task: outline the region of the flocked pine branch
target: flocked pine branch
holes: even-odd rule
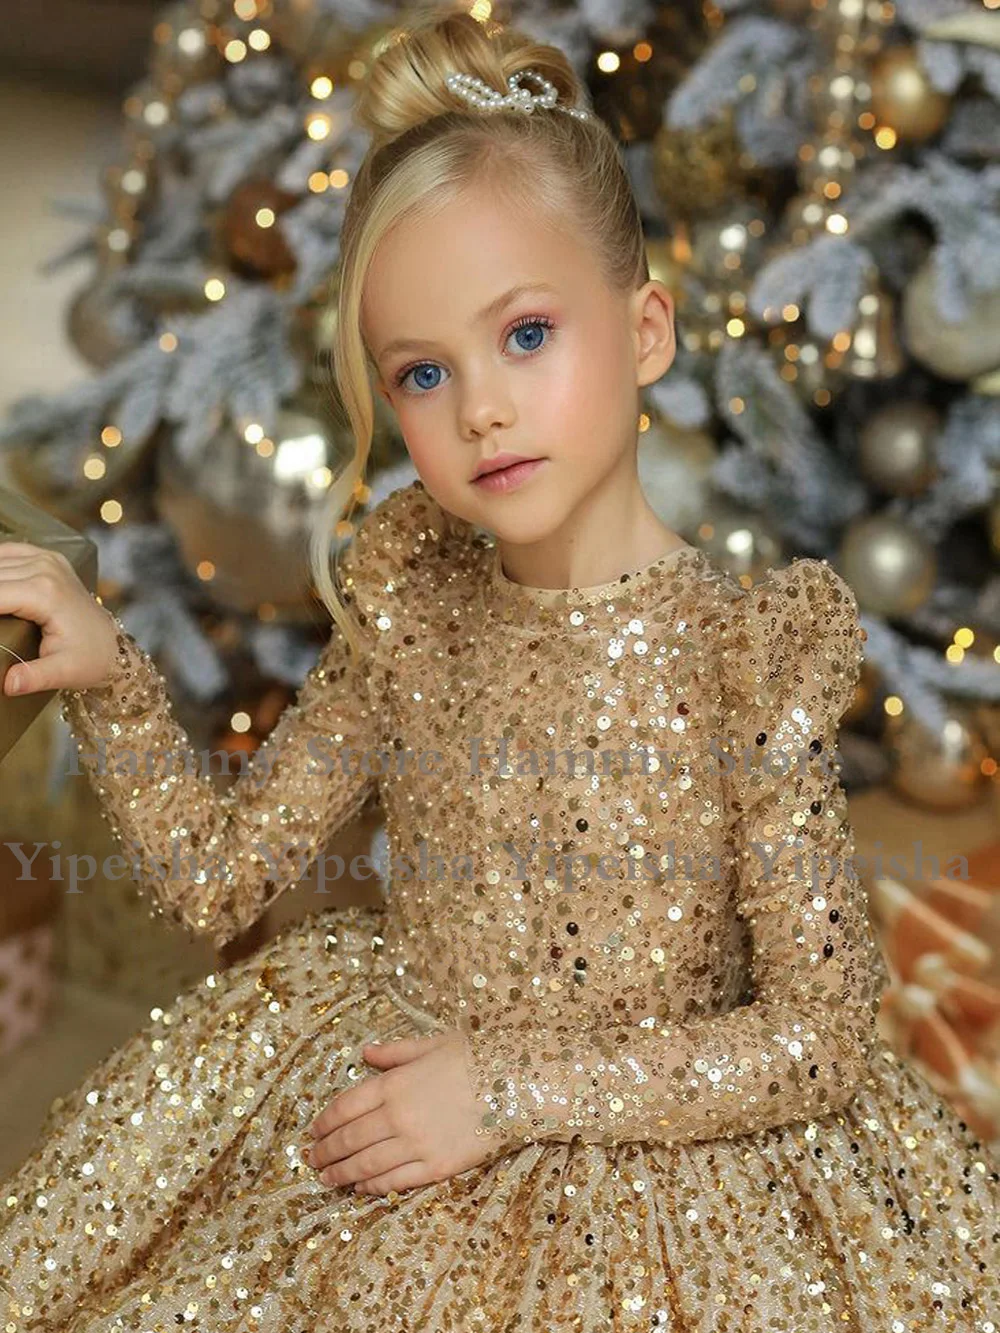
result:
[[[906,212],[921,213],[937,232],[937,244],[933,252],[935,302],[940,316],[948,324],[967,318],[974,294],[1000,288],[1000,179],[989,172],[969,170],[946,159],[943,154],[928,151],[923,168],[893,167],[880,174],[880,191],[851,211],[851,236],[819,235],[790,256],[780,254],[765,263],[755,277],[749,300],[751,310],[760,318],[766,305],[779,307],[785,301],[801,301],[807,328],[817,336],[828,337],[844,324],[836,324],[844,304],[836,299],[836,283],[841,277],[850,282],[866,263],[877,268],[872,252],[861,242],[898,225]]]
[[[786,537],[806,549],[824,549],[830,542],[832,532],[860,512],[866,504],[866,489],[853,472],[827,447],[799,396],[780,376],[767,351],[750,338],[725,341],[717,357],[715,391],[716,410],[747,446],[773,466],[775,481],[785,492],[780,507],[781,521]]]
[[[990,598],[989,589],[977,590],[963,584],[952,583],[939,579],[925,603],[905,617],[905,627],[918,633],[937,638],[943,643],[951,641],[956,626],[977,623],[990,633],[1000,634],[1000,616],[996,602],[996,591]]]
[[[985,162],[997,159],[1000,155],[1000,119],[992,102],[984,96],[969,96],[956,103],[941,139],[941,149],[950,157]]]
[[[1000,701],[1000,671],[991,659],[977,658],[968,653],[959,664],[947,660],[940,652],[913,643],[900,631],[879,617],[861,613],[858,621],[866,631],[865,657],[879,672],[913,717],[934,734],[940,734],[946,718],[946,697],[966,698],[994,702]]]
[[[765,265],[755,277],[748,299],[750,310],[761,319],[767,309],[780,310],[790,303],[809,311],[808,328],[818,336],[829,339],[839,331],[851,327],[856,317],[858,300],[863,290],[866,271],[873,267],[872,257],[865,249],[844,238],[822,235],[808,245],[782,253]]]
[[[949,409],[945,426],[934,444],[939,477],[934,486],[908,504],[906,516],[910,526],[931,541],[940,541],[957,520],[986,505],[995,491],[1000,470],[1000,406],[994,396],[968,394],[954,401]]]
[[[805,97],[810,75],[816,71],[819,55],[807,32],[775,18],[752,15],[730,20],[712,47],[668,99],[663,122],[673,129],[696,129],[717,118],[728,104],[736,107],[736,126],[743,145],[763,166],[795,165],[799,144],[807,131]]]

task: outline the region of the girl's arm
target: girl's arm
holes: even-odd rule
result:
[[[612,1143],[634,1140],[684,1142],[737,1135],[791,1121],[830,1113],[847,1104],[863,1080],[876,1037],[876,1017],[888,973],[870,925],[865,889],[852,875],[853,835],[834,755],[838,722],[852,700],[862,659],[856,600],[848,587],[823,560],[799,559],[736,598],[720,630],[724,645],[722,669],[727,699],[727,756],[723,778],[739,877],[737,911],[751,928],[754,999],[750,1004],[701,1021],[652,1027],[622,1024],[576,1036],[547,1029],[495,1029],[467,1034],[471,1078],[483,1109],[480,1130],[506,1144],[548,1139]],[[744,772],[744,748],[770,758],[772,770]],[[815,753],[815,763],[790,763],[801,753]],[[790,757],[780,775],[781,750]]]
[[[99,798],[103,814],[137,870],[139,888],[151,892],[153,913],[181,923],[193,933],[207,935],[218,949],[247,929],[282,891],[299,880],[338,828],[348,823],[377,791],[377,764],[362,760],[377,749],[382,726],[369,697],[367,677],[375,633],[373,608],[395,558],[391,532],[400,525],[401,492],[396,492],[365,516],[340,560],[342,597],[364,641],[360,658],[352,659],[340,627],[333,623],[331,636],[298,693],[233,786],[220,794],[173,713],[164,679],[149,656],[119,624],[117,660],[111,680],[102,687],[63,693],[62,715],[81,744],[81,763]]]

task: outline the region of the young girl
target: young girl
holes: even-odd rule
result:
[[[44,630],[41,658],[16,670],[28,689],[57,688],[104,809],[160,911],[220,944],[243,932],[377,792],[383,804],[394,865],[384,907],[317,912],[248,959],[181,995],[52,1109],[35,1150],[0,1192],[0,1307],[6,1332],[433,1330],[672,1330],[676,1333],[995,1333],[1000,1314],[998,1163],[919,1073],[880,1042],[874,1025],[886,976],[859,881],[835,753],[838,723],[857,686],[863,637],[852,592],[824,560],[798,559],[748,589],[658,522],[636,479],[638,391],[668,370],[675,348],[670,295],[647,275],[639,217],[612,136],[588,110],[570,65],[558,51],[461,13],[418,22],[376,62],[359,107],[373,138],[344,222],[335,367],[359,445],[314,542],[316,577],[336,623],[328,646],[246,775],[222,798],[203,774],[154,756],[190,750],[153,663],[59,560],[23,543],[0,547],[0,611],[34,618]],[[342,606],[327,567],[330,533],[363,475],[373,422],[369,374],[396,414],[419,477],[364,517],[340,569]]]

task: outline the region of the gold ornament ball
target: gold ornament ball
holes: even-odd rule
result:
[[[943,378],[961,382],[996,371],[1000,366],[1000,289],[969,292],[968,312],[964,319],[950,323],[943,319],[936,296],[937,280],[933,260],[927,259],[918,270],[905,289],[902,305],[902,335],[907,348],[916,360]]]
[[[739,507],[716,493],[710,496],[693,536],[693,543],[707,553],[716,564],[728,570],[745,586],[749,587],[777,565],[783,556],[780,543],[759,514]]]
[[[920,62],[915,48],[909,45],[898,45],[886,49],[874,62],[871,75],[871,107],[879,122],[893,129],[901,139],[911,142],[921,142],[936,135],[947,121],[952,99],[933,87],[925,70]]]
[[[144,320],[133,303],[115,291],[114,273],[99,273],[97,277],[77,292],[70,305],[67,317],[67,333],[74,347],[93,368],[103,369],[141,344],[153,331],[152,324]]]
[[[256,178],[244,182],[231,195],[224,210],[221,224],[222,236],[229,257],[236,267],[267,278],[277,278],[291,274],[296,268],[297,261],[281,230],[280,217],[298,202],[298,196],[282,190],[265,178]]]
[[[917,400],[889,402],[876,410],[859,431],[859,454],[860,468],[866,480],[886,493],[898,496],[917,496],[925,491],[935,476],[935,460],[934,443],[941,430],[941,414],[929,404]]]
[[[703,217],[716,213],[742,193],[747,177],[747,167],[734,128],[731,109],[727,109],[716,120],[698,129],[677,129],[664,125],[656,132],[652,147],[652,167],[653,183],[669,217],[676,220]]]
[[[329,422],[308,404],[280,409],[272,436],[251,442],[228,419],[193,462],[182,459],[171,440],[158,451],[157,508],[174,533],[187,568],[202,581],[208,596],[224,610],[249,613],[267,604],[277,621],[311,623],[316,619],[307,541],[331,483],[344,466],[346,444],[336,438]]]
[[[910,528],[904,520],[885,515],[877,514],[855,520],[849,525],[843,539],[839,562],[842,574],[855,593],[861,610],[888,617],[901,617],[913,612],[924,603],[934,587],[937,571],[937,554],[923,536]]]
[[[890,763],[890,784],[896,792],[912,802],[928,810],[951,811],[969,808],[981,799],[987,781],[983,766],[988,757],[987,748],[969,710],[953,702],[948,705],[943,727],[935,734],[906,712],[887,719],[884,736]]]

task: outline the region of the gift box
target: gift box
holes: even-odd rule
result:
[[[85,586],[92,592],[97,588],[97,548],[91,540],[15,492],[0,486],[0,542],[11,541],[25,542],[64,554]],[[0,613],[0,763],[31,723],[55,695],[56,691],[39,691],[7,697],[2,688],[7,671],[19,661],[29,661],[38,657],[42,634],[36,623]]]

